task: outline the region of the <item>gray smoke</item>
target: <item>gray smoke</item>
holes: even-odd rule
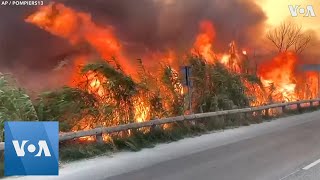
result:
[[[191,47],[193,41],[198,32],[199,22],[206,20],[212,21],[216,29],[217,37],[214,48],[219,51],[225,50],[230,42],[235,39],[240,46],[255,46],[259,34],[261,34],[266,17],[260,8],[251,1],[243,0],[231,0],[227,1],[215,0],[154,0],[110,0],[106,1],[102,0],[91,0],[90,2],[86,0],[66,0],[62,1],[67,5],[82,11],[88,12],[92,14],[94,20],[100,24],[111,24],[115,26],[117,35],[125,42],[130,53],[134,53],[138,56],[147,49],[153,51],[158,50],[162,51],[168,48],[174,49],[182,52]]]
[[[132,59],[140,58],[146,51],[165,51],[168,47],[182,53],[190,49],[195,37],[198,32],[199,24],[203,20],[208,20],[213,22],[217,34],[214,49],[218,51],[226,51],[230,42],[235,39],[240,47],[254,48],[260,45],[255,43],[261,35],[266,17],[261,9],[253,2],[249,0],[229,0],[227,1],[215,0],[125,0],[57,0],[68,6],[84,12],[90,13],[94,21],[101,26],[106,25],[113,25],[116,30],[116,34],[123,43],[127,54]],[[49,72],[65,57],[78,51],[69,45],[67,41],[42,30],[35,26],[24,22],[24,18],[36,10],[36,7],[18,7],[0,6],[0,71],[11,71],[22,77],[23,81],[32,80],[40,78],[44,79],[48,77]]]
[[[55,63],[55,57],[60,55],[60,53],[64,53],[70,48],[65,40],[55,37],[48,33],[30,24],[24,23],[24,18],[29,14],[36,10],[36,8],[26,6],[20,7],[4,6],[0,6],[0,61],[1,67],[5,67],[11,69],[19,66],[23,66],[34,71],[48,70]]]

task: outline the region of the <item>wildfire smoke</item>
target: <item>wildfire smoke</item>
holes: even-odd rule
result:
[[[132,122],[132,118],[137,122],[178,114],[175,106],[183,104],[186,93],[181,82],[179,69],[181,65],[189,65],[181,58],[190,54],[197,55],[204,59],[206,63],[211,66],[217,62],[221,63],[230,71],[236,74],[256,74],[262,82],[261,86],[253,85],[243,79],[248,90],[247,94],[253,94],[258,99],[252,105],[283,101],[291,101],[306,97],[314,97],[315,75],[311,73],[306,75],[310,81],[309,86],[312,93],[302,93],[297,90],[303,84],[296,71],[298,56],[292,52],[284,52],[269,60],[264,60],[255,70],[249,56],[252,52],[251,44],[244,48],[244,43],[239,40],[239,35],[229,36],[220,35],[222,27],[221,23],[213,21],[212,17],[202,17],[196,20],[195,33],[188,33],[192,39],[187,47],[173,48],[174,43],[160,44],[157,52],[151,44],[143,41],[144,46],[148,46],[141,56],[143,60],[138,61],[132,60],[134,52],[129,50],[132,43],[123,39],[117,25],[101,24],[94,21],[94,17],[90,13],[83,12],[60,3],[50,3],[49,5],[41,7],[35,12],[26,18],[25,22],[35,25],[51,34],[67,41],[71,47],[86,47],[86,56],[80,53],[70,57],[73,63],[72,72],[68,85],[75,87],[80,87],[95,95],[99,99],[100,115],[98,119],[90,117],[83,118],[73,130],[86,129],[98,126],[109,126]],[[106,61],[108,66],[98,65],[86,71],[82,69],[93,57]],[[253,32],[245,28],[231,34],[243,33],[243,38],[248,42],[251,38],[247,35]],[[172,31],[166,26],[161,28],[160,38],[167,38],[161,33]],[[173,114],[164,114],[160,107],[156,110],[151,108],[156,104]],[[105,107],[101,104],[107,104],[115,108],[110,112],[105,112]],[[99,118],[105,119],[107,115],[112,120],[99,125]],[[128,28],[126,33],[131,34],[134,29]],[[154,38],[150,38],[154,44],[158,45]],[[229,42],[229,47],[224,43],[220,41]],[[116,81],[111,75],[118,77]],[[125,82],[119,85],[118,81]],[[142,35],[149,37],[148,33]],[[178,15],[173,17],[179,19]],[[156,68],[161,69],[159,73]],[[170,8],[174,8],[173,4]],[[251,20],[255,22],[259,20]]]

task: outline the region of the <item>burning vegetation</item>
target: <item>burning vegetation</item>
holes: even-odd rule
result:
[[[89,13],[77,11],[60,3],[52,3],[40,8],[25,19],[25,21],[67,41],[74,47],[84,47],[85,51],[69,57],[67,70],[72,71],[72,75],[66,78],[66,86],[57,90],[41,94],[35,102],[35,109],[26,112],[33,114],[26,117],[14,117],[14,119],[45,119],[59,120],[63,131],[75,131],[104,126],[114,126],[127,123],[144,121],[188,113],[188,91],[183,84],[183,75],[180,71],[180,67],[187,65],[191,67],[192,93],[191,91],[192,113],[198,113],[253,106],[271,103],[316,97],[317,81],[314,74],[305,74],[296,71],[298,63],[298,55],[308,43],[309,38],[302,38],[302,30],[291,28],[290,35],[295,35],[297,39],[276,39],[281,31],[270,32],[268,38],[279,48],[279,53],[274,58],[258,63],[250,54],[254,52],[249,49],[237,47],[237,41],[231,41],[225,52],[215,52],[215,38],[219,35],[211,21],[203,19],[199,24],[198,32],[189,50],[181,53],[169,48],[166,53],[153,53],[142,55],[153,60],[138,59],[133,62],[123,47],[124,42],[117,38],[115,28],[111,26],[102,26],[95,23]],[[6,111],[0,111],[0,119],[7,118]],[[279,47],[277,42],[288,42],[287,47],[284,43]],[[306,84],[303,80],[302,76],[311,81]],[[297,51],[290,51],[291,46],[295,47]],[[282,30],[288,26],[283,25]]]

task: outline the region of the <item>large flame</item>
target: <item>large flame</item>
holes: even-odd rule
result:
[[[215,55],[215,54],[213,51],[213,47],[212,47],[215,36],[215,32],[213,24],[209,21],[202,21],[200,24],[199,33],[196,38],[192,51],[192,53],[196,54],[200,54],[205,59],[209,62],[212,63],[216,60]]]
[[[106,60],[110,60],[113,56],[121,66],[125,74],[132,77],[136,83],[142,81],[137,72],[142,73],[136,70],[125,56],[124,49],[120,40],[116,37],[112,26],[100,26],[92,21],[90,14],[76,11],[59,3],[52,3],[48,5],[40,7],[38,11],[34,13],[25,19],[26,22],[33,24],[56,36],[63,38],[69,41],[71,45],[87,44],[89,49],[95,56],[99,56]],[[260,63],[258,74],[262,81],[266,94],[258,86],[251,86],[249,82],[245,81],[244,82],[248,89],[247,94],[254,94],[259,99],[250,105],[260,105],[267,102],[274,101],[292,101],[302,97],[314,97],[314,91],[316,84],[316,77],[314,73],[307,74],[308,80],[307,86],[302,88],[305,92],[308,88],[313,90],[309,93],[299,93],[297,89],[302,83],[295,76],[294,70],[297,64],[297,58],[295,54],[291,52],[286,52],[280,54],[271,60]],[[213,48],[216,33],[212,22],[204,20],[199,25],[199,31],[195,38],[193,45],[189,53],[200,55],[209,63],[212,64],[218,61],[223,64],[231,71],[235,73],[243,73],[242,63],[249,60],[247,50],[239,50],[234,41],[230,42],[229,49],[223,53],[216,53]],[[81,82],[87,82],[83,87],[91,93],[97,96],[101,102],[112,105],[116,103],[112,93],[106,87],[109,82],[108,77],[105,77],[97,72],[89,71],[83,76],[79,75],[80,67],[87,63],[90,58],[85,56],[77,56],[73,61],[75,65],[73,72],[71,86],[77,86]],[[171,81],[172,80],[175,93],[182,95],[185,93],[178,76],[181,63],[178,61],[179,54],[172,49],[168,49],[167,52],[149,52],[141,56],[145,59],[152,59],[148,62],[162,62],[173,67]],[[152,115],[152,107],[147,93],[141,91],[134,95],[130,100],[134,107],[133,111],[134,121],[139,122],[149,120],[153,117],[162,117],[162,115]],[[96,124],[97,121],[91,117],[87,117],[80,120],[78,127],[74,127],[73,132],[82,129],[88,129],[98,126],[107,126],[120,124],[122,111],[129,111],[124,104],[122,109],[118,109],[113,112],[113,119],[110,120],[111,124]],[[152,69],[149,73],[155,88],[161,96],[171,100],[174,98],[169,89],[158,81],[159,74]],[[165,108],[170,109],[170,102],[163,102]],[[86,140],[93,140],[92,137],[87,137]]]
[[[88,43],[100,54],[102,58],[106,59],[110,59],[112,57],[116,57],[127,74],[131,75],[135,73],[134,69],[130,65],[126,59],[122,52],[122,47],[120,42],[115,36],[113,32],[113,27],[111,26],[100,27],[92,21],[90,14],[81,12],[78,12],[59,3],[51,3],[46,6],[41,6],[39,10],[31,15],[25,19],[26,22],[31,23],[57,36],[67,39],[71,44],[84,43]]]
[[[265,62],[261,65],[259,70],[259,74],[262,80],[262,82],[266,87],[270,87],[270,94],[277,101],[285,100],[286,101],[292,101],[297,99],[297,96],[295,92],[296,80],[294,75],[294,71],[296,66],[297,58],[295,54],[291,52],[285,52],[281,53],[270,61]]]
[[[59,3],[52,3],[47,6],[43,6],[36,12],[26,18],[26,22],[34,24],[56,36],[67,39],[72,45],[76,45],[79,43],[88,43],[100,56],[106,60],[115,57],[127,75],[135,75],[135,69],[132,68],[124,56],[121,44],[114,34],[112,26],[100,27],[92,21],[90,14],[81,12],[78,12]],[[79,75],[80,68],[85,64],[88,59],[88,57],[81,56],[74,59],[75,65],[74,72],[71,85],[75,86],[82,82],[86,82],[85,86],[89,92],[95,94],[103,100],[105,101],[107,96],[111,96],[103,86],[103,84],[107,82],[107,79],[98,73],[90,71],[83,76]],[[133,101],[135,105],[135,119],[139,122],[149,119],[148,114],[149,109],[142,94],[141,97],[135,97]],[[85,119],[82,121],[92,121],[89,119]]]
[[[225,65],[230,69],[234,71],[239,72],[239,61],[240,61],[236,46],[234,41],[232,41],[229,45],[229,52],[227,53],[215,53],[213,49],[213,43],[215,39],[216,35],[215,30],[213,24],[209,21],[205,20],[199,23],[199,32],[197,35],[191,51],[192,54],[200,55],[209,63],[214,63],[217,61]],[[246,51],[241,52],[245,55],[246,55]]]

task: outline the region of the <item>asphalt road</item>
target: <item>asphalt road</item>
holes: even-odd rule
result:
[[[12,177],[7,179],[29,179],[34,180],[39,179],[50,180],[48,179],[71,180],[132,180],[320,180],[320,141],[320,111],[300,115],[277,119],[272,121],[208,134],[197,137],[188,138],[175,142],[164,144],[137,152],[122,152],[114,154],[110,156],[104,156],[72,163],[62,164],[58,177],[38,177],[33,176],[16,178]]]
[[[209,149],[180,158],[167,161],[145,168],[132,172],[108,178],[106,180],[199,180],[270,180],[309,179],[320,179],[319,166],[312,167],[307,170],[303,170],[304,167],[320,158],[320,116],[314,117],[312,121],[307,122],[283,129],[274,132],[256,136],[256,137]]]

